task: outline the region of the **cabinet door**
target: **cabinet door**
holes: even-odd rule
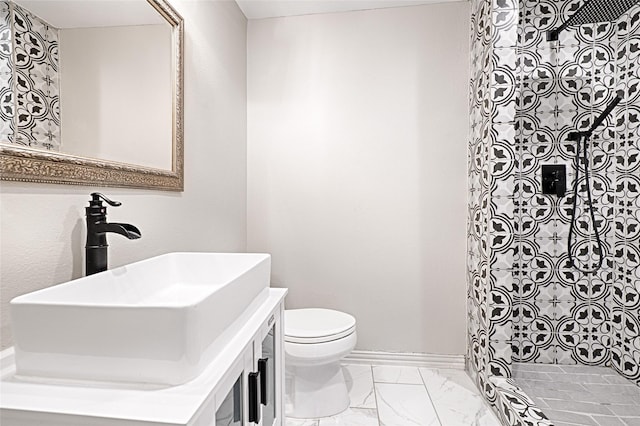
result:
[[[254,370],[253,360],[254,358],[254,350],[252,345],[248,345],[243,354],[234,364],[221,381],[215,392],[215,426],[247,426],[250,424],[248,420],[248,399],[247,395],[248,383],[248,374]]]
[[[240,374],[232,387],[229,391],[216,411],[215,418],[215,426],[240,426],[244,425],[243,419],[244,419],[243,389],[244,385],[243,380],[243,375]]]
[[[273,325],[262,339],[261,344],[261,355],[258,361],[258,369],[260,373],[266,379],[262,382],[263,386],[262,391],[263,393],[261,402],[263,406],[263,426],[273,426],[276,415],[275,394],[276,390],[275,381],[275,362],[276,358],[275,335],[275,325]]]
[[[282,382],[281,377],[282,367],[282,340],[280,319],[282,315],[278,309],[269,319],[262,328],[261,332],[256,340],[255,345],[257,361],[257,367],[261,377],[261,384],[262,426],[278,426],[282,424],[281,403],[281,399]]]

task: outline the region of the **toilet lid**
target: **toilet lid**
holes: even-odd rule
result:
[[[285,310],[285,341],[297,343],[316,343],[327,342],[341,338],[352,334],[355,330],[356,321],[353,316],[342,312],[328,309],[314,308],[303,309]]]

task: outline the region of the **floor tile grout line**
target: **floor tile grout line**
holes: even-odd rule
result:
[[[376,408],[376,414],[378,421],[378,426],[383,426],[383,424],[380,418],[380,412],[379,408],[377,392],[376,387],[376,383],[373,374],[373,365],[369,365],[370,370],[371,372],[372,386],[374,395],[374,399]]]
[[[402,365],[375,365],[371,364],[372,371],[372,375],[374,384],[386,384],[409,385],[419,385],[424,383],[418,383],[405,381],[377,381],[373,372],[373,368],[377,366],[380,367],[389,367],[407,369],[416,369],[418,373],[418,377],[420,377],[421,382],[422,382],[422,378],[419,371],[420,367],[409,365],[406,366]]]
[[[444,425],[443,424],[441,420],[440,416],[433,400],[430,393],[423,376],[421,371],[418,367],[418,372],[426,392],[428,396],[432,406],[438,422],[440,426]],[[437,369],[432,369],[437,372]]]
[[[374,384],[374,388],[376,384],[379,385],[383,385],[386,387],[395,387],[400,386],[413,387],[420,388],[418,387],[423,387],[424,389],[424,384],[414,383],[388,383],[380,382],[382,383],[378,383]],[[436,426],[443,426],[440,422],[436,411],[436,418],[438,421],[438,425],[433,425]],[[388,407],[390,407],[392,411],[396,412],[399,410],[396,410],[393,406],[389,404]],[[431,403],[432,408],[433,404],[427,390],[427,394]],[[384,426],[381,420],[380,421],[380,426]],[[377,391],[376,393],[376,401],[377,399]],[[434,407],[434,411],[435,413],[435,409]]]

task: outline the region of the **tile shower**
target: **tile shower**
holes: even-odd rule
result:
[[[636,5],[616,22],[570,27],[560,34],[559,42],[546,41],[546,31],[557,27],[583,4],[583,0],[472,0],[471,37],[472,62],[471,79],[471,127],[468,160],[469,183],[467,279],[468,285],[468,367],[477,384],[508,424],[552,424],[512,377],[512,362],[610,367],[630,381],[640,385],[640,76],[640,6]],[[566,140],[569,131],[586,130],[617,94],[624,99],[589,142],[589,159],[597,225],[603,238],[605,259],[602,269],[593,275],[584,275],[569,266],[566,250],[572,208],[575,144]],[[584,176],[580,174],[575,253],[579,265],[595,264],[593,228],[586,203]],[[540,177],[542,164],[567,164],[568,186],[565,197],[542,195]]]

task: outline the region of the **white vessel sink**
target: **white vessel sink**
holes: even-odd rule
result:
[[[181,384],[194,378],[209,364],[228,337],[221,336],[249,307],[267,299],[270,276],[270,255],[262,254],[174,253],[156,257],[21,296],[10,301],[15,345],[17,375],[69,379],[146,383],[170,385]]]

